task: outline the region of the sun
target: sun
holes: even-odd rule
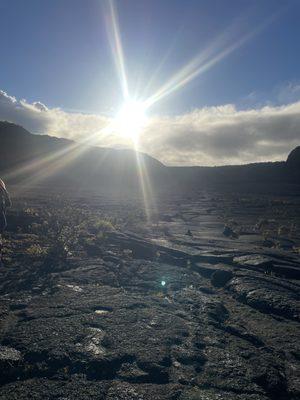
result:
[[[146,105],[142,102],[133,100],[129,100],[124,103],[116,116],[115,120],[117,128],[118,133],[125,137],[130,139],[134,142],[136,142],[140,133],[142,129],[145,125],[147,120],[146,113]]]

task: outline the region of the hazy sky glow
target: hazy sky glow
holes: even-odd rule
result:
[[[125,100],[138,98],[147,104],[147,122],[140,132],[139,148],[168,164],[177,165],[214,165],[283,159],[291,149],[300,143],[300,79],[299,72],[300,50],[299,1],[261,0],[257,1],[235,0],[228,1],[216,0],[125,0],[112,2],[107,0],[54,0],[47,2],[35,0],[0,0],[0,40],[2,53],[0,83],[0,118],[15,122],[34,132],[83,140],[89,135],[99,132],[95,144],[103,146],[131,146],[132,142],[111,127]]]

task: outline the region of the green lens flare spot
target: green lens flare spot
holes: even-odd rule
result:
[[[161,286],[165,286],[166,284],[166,283],[163,279],[161,282]]]

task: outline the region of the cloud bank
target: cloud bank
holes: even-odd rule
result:
[[[300,144],[300,101],[289,104],[278,106],[267,106],[255,109],[238,110],[233,104],[197,109],[183,115],[171,116],[150,117],[140,136],[140,150],[152,155],[168,165],[217,165],[246,163],[250,162],[283,160],[292,149]],[[25,100],[19,100],[0,90],[0,120],[6,120],[21,125],[33,133],[40,134],[45,134],[77,140],[84,140],[94,134],[94,141],[96,145],[113,147],[130,146],[130,141],[108,128],[113,119],[102,115],[66,112],[58,108],[49,108],[39,101],[30,103]]]

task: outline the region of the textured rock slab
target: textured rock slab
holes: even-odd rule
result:
[[[297,279],[299,256],[294,248],[265,248],[257,223],[266,213],[266,219],[276,221],[268,224],[268,229],[272,229],[272,242],[279,242],[276,238],[277,220],[285,224],[289,207],[279,198],[274,203],[266,199],[220,194],[200,193],[190,198],[177,197],[158,200],[152,220],[142,220],[135,203],[121,205],[119,200],[84,199],[85,207],[95,207],[109,213],[119,222],[129,214],[126,230],[111,232],[96,240],[94,233],[89,232],[83,247],[58,268],[41,270],[42,264],[30,261],[22,256],[23,249],[39,237],[32,235],[11,236],[11,248],[19,254],[11,268],[0,271],[1,314],[0,335],[4,365],[0,391],[0,399],[32,399],[185,400],[213,400],[217,399],[248,400],[296,400],[299,396],[299,305],[299,287]],[[227,239],[222,233],[225,224],[232,225],[240,237]],[[297,229],[291,241],[297,246],[300,242]],[[294,204],[289,217],[296,220]],[[277,211],[282,206],[284,212],[281,217]],[[82,198],[77,202],[82,207]]]
[[[278,281],[257,277],[244,275],[246,276],[234,277],[229,284],[229,289],[236,295],[238,299],[255,308],[264,313],[272,313],[276,315],[297,320],[300,318],[300,309],[299,294],[294,290],[284,286]]]

